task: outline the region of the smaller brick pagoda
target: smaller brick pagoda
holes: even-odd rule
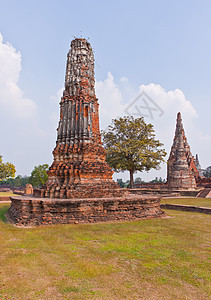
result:
[[[196,182],[199,180],[200,176],[198,168],[199,163],[198,161],[198,165],[194,157],[192,156],[189,144],[188,143],[185,134],[182,122],[181,114],[180,111],[177,115],[177,119],[175,135],[171,149],[170,155],[167,164],[167,184],[170,189],[195,189],[197,186]]]

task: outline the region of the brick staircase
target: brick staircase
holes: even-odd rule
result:
[[[211,198],[211,188],[204,188],[203,190],[198,193],[196,197],[205,198]]]

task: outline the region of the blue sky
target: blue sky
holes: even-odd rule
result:
[[[209,151],[211,145],[210,128],[211,119],[210,115],[211,47],[211,1],[61,1],[14,1],[0,1],[1,12],[0,25],[0,32],[3,38],[2,45],[4,51],[0,52],[0,61],[4,66],[0,72],[4,89],[7,76],[16,87],[19,94],[15,103],[15,92],[9,88],[0,94],[0,106],[1,118],[0,125],[1,147],[0,152],[5,160],[13,161],[17,168],[17,174],[30,174],[34,165],[52,162],[52,151],[55,145],[56,129],[58,123],[59,101],[59,92],[64,84],[66,57],[72,38],[81,36],[88,38],[94,50],[95,58],[96,89],[101,109],[101,127],[105,128],[112,117],[118,116],[142,89],[147,91],[152,99],[164,109],[164,118],[144,119],[154,124],[158,137],[163,139],[167,151],[169,152],[174,132],[176,113],[179,108],[182,113],[185,129],[193,154],[198,153],[203,168],[211,165]],[[141,175],[142,178],[151,179],[160,175],[165,178],[165,165],[161,171]],[[7,97],[12,99],[7,108],[5,102]],[[21,115],[24,110],[29,117]],[[109,107],[113,108],[109,118]],[[17,108],[21,101],[22,109]],[[9,106],[13,111],[10,116]],[[15,79],[11,74],[16,74]]]

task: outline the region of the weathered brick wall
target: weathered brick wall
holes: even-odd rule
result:
[[[0,198],[0,202],[3,201],[10,201],[10,197],[6,196],[1,196]]]
[[[30,184],[26,184],[25,188],[24,193],[29,195],[33,195],[33,186]]]
[[[36,198],[24,196],[11,197],[11,206],[8,212],[8,217],[15,225],[22,226],[31,226],[57,224],[82,223],[130,220],[156,218],[166,215],[160,208],[160,197],[150,195],[150,196],[131,195],[126,197],[106,198],[82,199],[56,199]]]
[[[124,193],[124,195],[128,195],[130,193],[126,190],[125,190],[111,186],[111,187],[107,184],[108,185],[98,184],[100,185],[94,184],[90,185],[90,184],[85,185],[87,186],[81,185],[79,184],[76,189],[70,187],[66,187],[58,189],[59,190],[51,189],[53,188],[47,186],[46,189],[34,189],[34,195],[35,197],[56,198],[68,199],[72,199],[79,198],[77,199],[90,198],[104,198],[121,197]]]
[[[0,187],[0,192],[11,192],[12,190],[11,189],[6,187],[4,188],[5,187]]]
[[[132,193],[137,194],[143,195],[144,194],[152,194],[161,195],[167,197],[167,196],[170,197],[186,196],[196,197],[200,190],[200,189],[195,190],[170,189],[134,189],[128,189],[128,191]]]
[[[167,189],[168,187],[167,183],[160,182],[156,183],[152,183],[148,182],[149,183],[134,183],[134,188],[142,188],[157,189]]]
[[[161,204],[161,207],[165,209],[169,209],[183,211],[196,212],[198,213],[211,214],[211,208],[201,207],[186,205],[169,204]]]

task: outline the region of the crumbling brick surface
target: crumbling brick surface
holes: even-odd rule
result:
[[[198,159],[198,155],[196,160],[191,153],[190,147],[187,141],[183,127],[180,111],[177,116],[177,121],[175,135],[174,139],[169,158],[167,164],[167,183],[169,188],[174,189],[195,189],[197,186],[197,184],[200,180],[200,165]]]
[[[24,194],[31,195],[29,194],[33,195],[33,186],[30,184],[26,184],[24,192],[26,193]]]
[[[56,146],[53,152],[54,160],[48,172],[49,179],[46,185],[41,189],[37,189],[33,192],[36,197],[55,198],[81,198],[104,197],[118,197],[127,193],[123,190],[120,190],[112,178],[113,172],[105,159],[106,154],[101,142],[101,137],[99,127],[98,99],[96,98],[94,86],[95,82],[94,73],[94,59],[91,45],[84,39],[76,39],[72,41],[70,50],[67,57],[67,62],[65,83],[65,87],[60,104],[60,117]]]
[[[36,198],[24,196],[11,197],[12,204],[7,214],[10,221],[19,226],[32,226],[56,224],[85,223],[132,220],[147,219],[165,216],[165,214],[160,207],[160,197],[151,195],[145,196],[135,195],[131,195],[123,197],[107,198],[71,199],[56,199]]]

